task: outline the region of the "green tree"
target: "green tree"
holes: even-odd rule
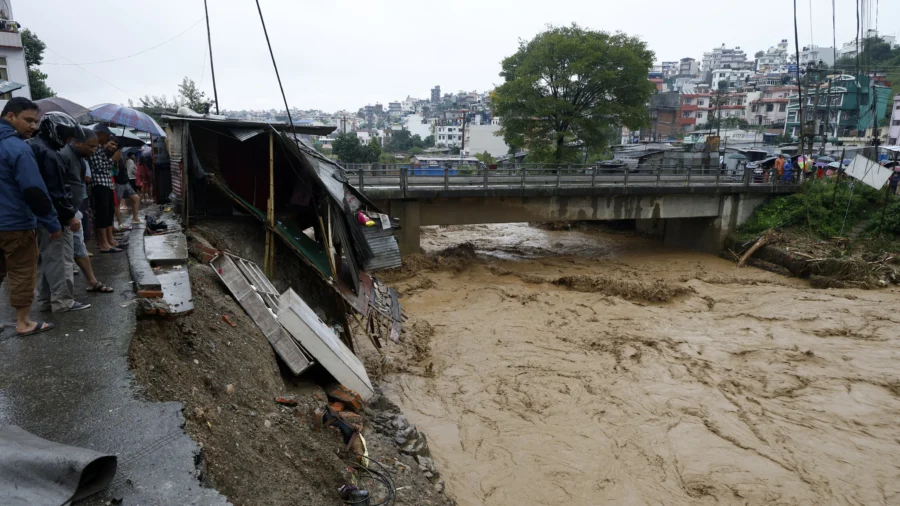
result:
[[[368,144],[363,144],[355,134],[351,133],[343,134],[338,135],[332,145],[332,151],[343,163],[373,163],[378,162],[382,152],[382,150],[376,139],[372,138]]]
[[[495,160],[491,154],[486,151],[482,153],[478,153],[474,155],[477,159],[486,165],[491,165],[495,163]]]
[[[178,92],[181,98],[181,104],[191,109],[196,112],[203,114],[208,114],[214,102],[206,97],[205,93],[199,90],[193,80],[185,76],[178,88]]]
[[[755,58],[758,59],[764,56],[765,56],[765,52],[761,50],[755,53]]]
[[[32,99],[35,100],[56,96],[55,92],[47,85],[46,80],[48,76],[39,69],[43,61],[43,54],[47,46],[38,36],[28,29],[24,29],[21,33],[22,42],[28,75],[28,83],[31,93]]]
[[[133,107],[151,116],[157,121],[161,120],[162,115],[167,114],[172,114],[176,112],[178,107],[177,100],[169,101],[166,95],[156,96],[145,95],[140,101],[140,105],[135,107],[129,98],[129,106]]]
[[[529,41],[521,41],[517,53],[503,60],[501,76],[506,81],[493,92],[492,101],[495,115],[504,118],[501,133],[509,146],[528,148],[532,160],[552,160],[558,163],[577,158],[582,148],[574,141],[580,141],[592,149],[598,150],[609,144],[609,125],[623,125],[635,130],[647,123],[646,105],[655,87],[647,79],[647,69],[652,66],[654,55],[640,39],[620,33],[613,34],[585,29],[574,24],[566,27],[552,27]]]

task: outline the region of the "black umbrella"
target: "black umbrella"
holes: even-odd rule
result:
[[[62,112],[67,114],[76,119],[88,113],[89,109],[64,98],[58,97],[51,97],[35,101],[39,108],[39,118],[48,112]]]

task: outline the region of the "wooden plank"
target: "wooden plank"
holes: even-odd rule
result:
[[[281,325],[266,305],[260,295],[252,289],[250,284],[229,256],[221,255],[211,265],[216,273],[225,284],[241,306],[261,330],[278,355],[295,375],[299,375],[311,366],[312,362],[303,352],[294,340],[288,337]]]

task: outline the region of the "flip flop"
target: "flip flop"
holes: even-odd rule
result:
[[[36,324],[35,328],[31,331],[23,333],[16,333],[20,337],[25,337],[51,330],[56,327],[53,323],[45,322],[47,323],[38,321]]]
[[[104,254],[109,253],[119,253],[124,251],[123,249],[114,247],[107,250],[101,250],[100,252]]]
[[[99,281],[94,285],[86,290],[90,293],[113,293],[114,289],[108,286],[103,284],[103,283]]]

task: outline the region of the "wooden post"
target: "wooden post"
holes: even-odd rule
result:
[[[596,165],[591,168],[591,187],[594,188],[596,187],[596,179],[597,167]]]
[[[836,198],[837,189],[840,182],[840,171],[843,167],[843,161],[845,154],[846,148],[842,148],[841,157],[839,161],[838,161],[840,169],[835,173],[834,180],[834,188],[832,201],[832,205],[834,205]]]
[[[269,157],[269,197],[267,207],[267,217],[268,223],[266,235],[266,254],[264,267],[266,272],[270,279],[274,278],[274,252],[275,248],[273,232],[275,226],[274,213],[274,135],[271,130],[269,133],[269,146],[270,150]]]
[[[330,202],[327,208],[327,228],[325,231],[326,235],[325,236],[326,249],[329,260],[329,264],[332,270],[333,276],[336,280],[338,277],[338,273],[336,260],[332,251],[333,249],[335,254],[337,249],[333,247],[333,242],[331,208]],[[342,246],[346,248],[346,245]]]

